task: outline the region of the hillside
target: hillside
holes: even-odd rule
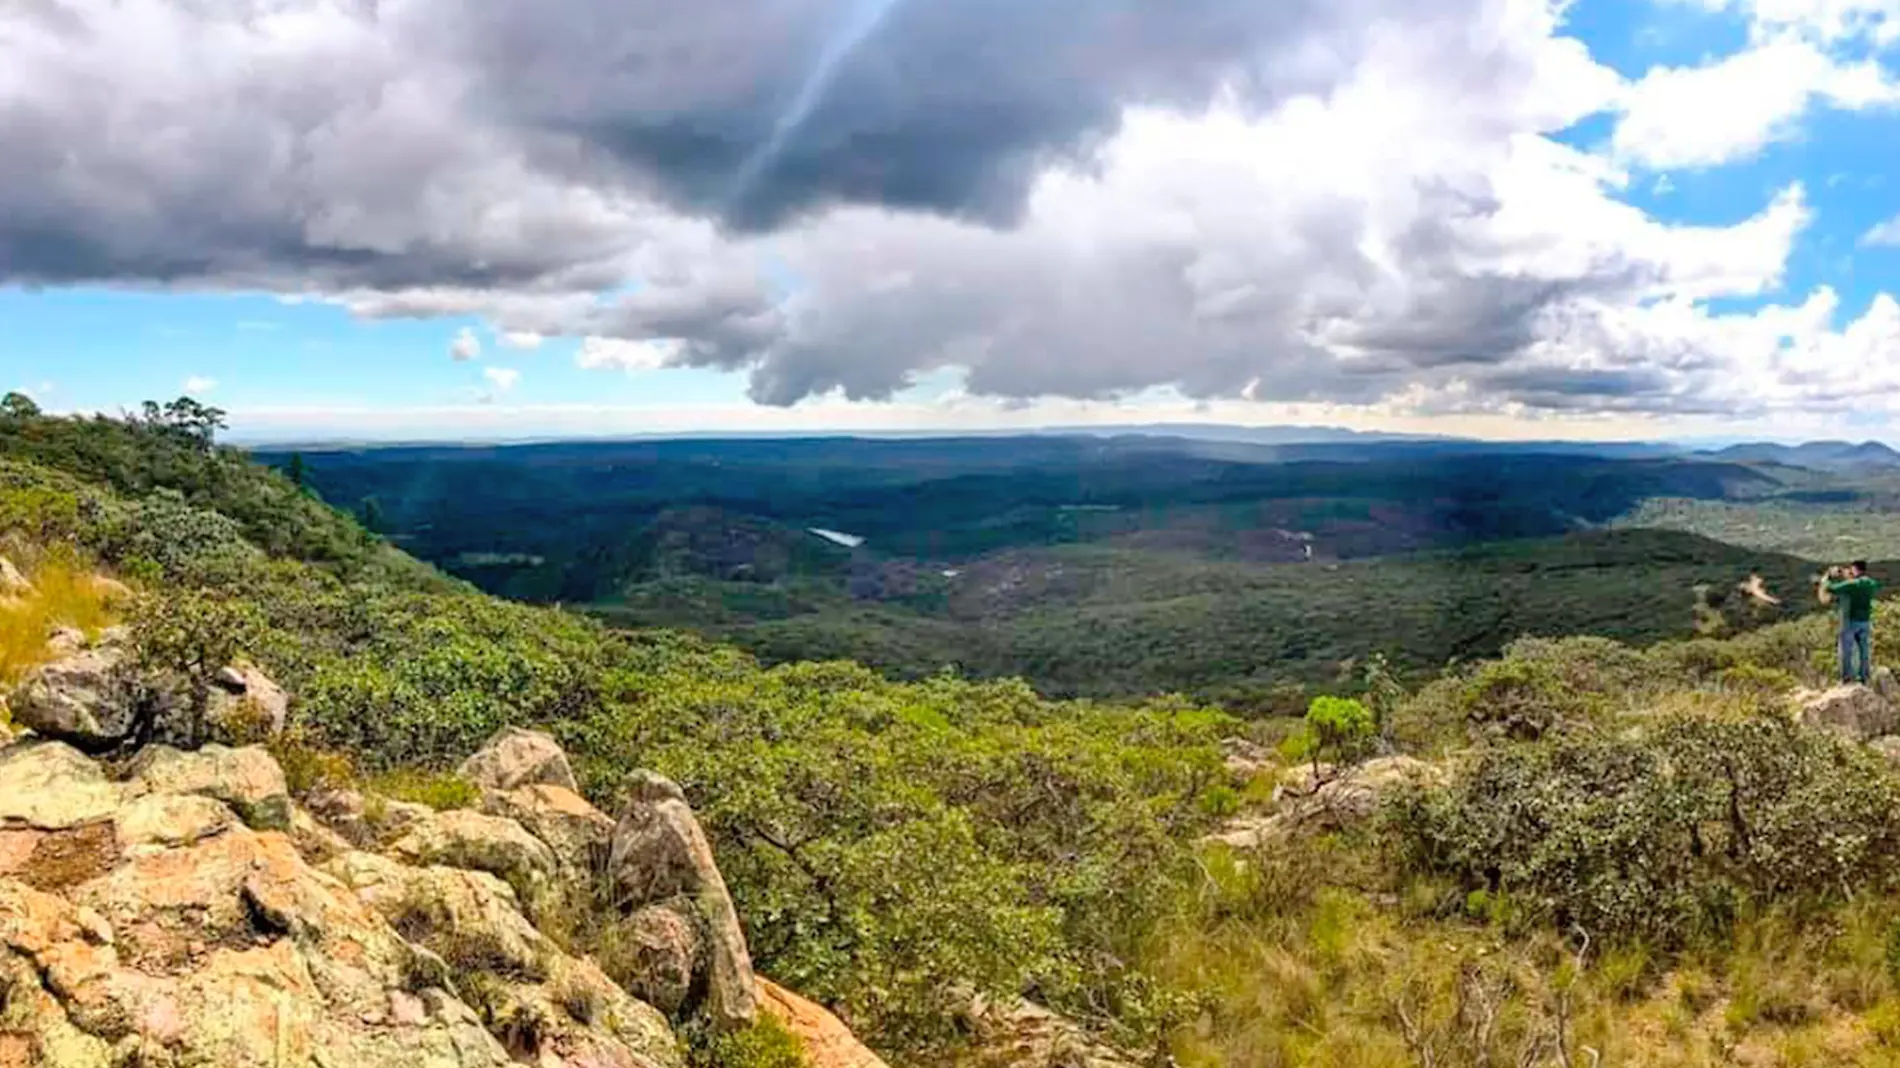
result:
[[[1492,655],[1520,634],[1597,633],[1637,642],[1693,634],[1711,618],[1697,609],[1697,588],[1707,586],[1718,603],[1753,571],[1781,591],[1804,586],[1802,566],[1784,557],[1640,535],[1577,534],[1657,496],[1728,501],[1764,497],[1785,488],[1772,476],[1745,466],[1434,441],[1246,445],[1140,437],[1034,437],[897,441],[834,439],[589,443],[497,448],[420,448],[301,454],[297,469],[328,500],[359,504],[397,543],[492,592],[519,599],[582,605],[616,624],[686,628],[746,647],[774,663],[847,656],[912,679],[951,665],[983,677],[1023,676],[1051,695],[1129,696],[1166,688],[1252,704],[1292,688],[1332,682],[1346,662],[1382,651],[1408,671],[1435,671],[1450,659]],[[1748,609],[1726,613],[1725,625],[1745,628],[1780,616]],[[1362,603],[1384,606],[1372,626],[1360,622]],[[1502,539],[1540,539],[1504,550],[1485,547]]]
[[[1045,700],[1022,684],[937,677],[901,684],[847,663],[762,667],[740,652],[667,632],[615,632],[569,612],[512,604],[430,577],[339,517],[324,520],[365,548],[359,561],[259,547],[239,519],[172,494],[239,458],[155,425],[97,430],[152,454],[150,487],[56,457],[0,459],[0,548],[24,582],[0,604],[7,685],[41,686],[66,658],[119,647],[131,667],[208,699],[228,661],[253,661],[285,689],[284,718],[210,720],[207,731],[260,732],[295,810],[349,822],[320,801],[340,791],[378,799],[362,816],[454,827],[488,815],[482,765],[464,762],[507,726],[542,728],[565,748],[577,793],[609,812],[667,803],[641,765],[677,781],[716,857],[754,967],[825,1005],[894,1064],[1022,1068],[1163,1062],[1197,1066],[1888,1064],[1900,1042],[1900,779],[1882,754],[1900,747],[1900,687],[1815,694],[1830,672],[1828,619],[1808,616],[1739,635],[1630,647],[1601,637],[1528,641],[1412,685],[1374,669],[1359,701],[1315,702],[1307,718],[1245,722],[1173,699],[1111,705]],[[73,830],[137,842],[125,863],[165,869],[178,884],[48,865],[63,849],[0,850],[0,891],[32,904],[30,929],[0,909],[0,1053],[65,1019],[99,1049],[203,1056],[201,1019],[105,1012],[111,990],[167,991],[184,976],[240,976],[198,990],[269,990],[241,977],[297,960],[316,978],[277,1001],[221,1001],[279,1045],[239,1045],[275,1068],[333,1068],[331,1053],[302,1043],[305,1008],[337,1027],[394,1037],[459,1019],[520,1054],[575,1068],[601,1020],[639,1014],[693,1068],[794,1068],[800,1056],[764,1036],[724,1042],[699,1012],[593,1015],[639,985],[616,912],[582,911],[574,926],[539,917],[556,951],[514,957],[382,898],[402,923],[372,920],[357,939],[324,895],[412,877],[375,860],[350,861],[354,882],[302,875],[293,840],[267,825],[151,840],[79,811]],[[34,786],[0,792],[6,805],[52,797],[136,796],[167,818],[139,834],[167,834],[186,813],[215,815],[186,784],[225,752],[180,737],[180,756],[36,766]],[[375,971],[384,1006],[368,1017],[335,980],[343,942],[401,952],[391,937],[443,947],[473,1016],[408,1015],[442,972]],[[166,899],[216,904],[206,943],[168,942]],[[18,871],[104,907],[105,926],[24,893]],[[618,988],[555,997],[549,977],[594,967]],[[36,440],[88,431],[15,415],[0,436],[33,426]],[[478,1065],[477,1046],[435,1047],[443,1066]],[[259,494],[296,497],[288,480],[252,471]],[[1377,626],[1378,607],[1357,596],[1337,609]],[[0,839],[18,841],[20,815],[0,804]],[[1506,575],[1515,546],[1472,558]],[[398,836],[370,849],[427,856]],[[1456,553],[1415,567],[1474,567]]]

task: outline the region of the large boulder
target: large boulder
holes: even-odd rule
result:
[[[505,791],[538,784],[552,785],[578,792],[578,784],[565,753],[550,735],[517,727],[508,727],[499,731],[461,765],[459,773],[462,778],[484,790]]]
[[[679,1065],[681,1054],[664,1015],[620,989],[591,962],[570,958],[523,917],[513,889],[490,874],[437,867],[415,869],[383,857],[353,852],[331,862],[324,868],[392,923],[398,931],[442,960],[460,989],[511,1053],[536,1063],[588,1068],[647,1068]]]
[[[683,1058],[663,1014],[618,989],[593,963],[570,956],[529,924],[511,887],[487,873],[406,864],[353,850],[332,834],[321,841],[331,858],[317,870],[290,835],[247,827],[220,794],[251,796],[204,771],[237,750],[211,754],[212,763],[180,762],[186,753],[151,758],[124,784],[111,783],[96,763],[58,742],[34,742],[0,752],[0,1065],[100,1068],[216,1066],[235,1068],[501,1068],[526,1062],[546,1068],[681,1068]],[[293,810],[292,831],[309,817]]]
[[[644,906],[625,919],[617,931],[616,957],[626,963],[628,992],[675,1018],[683,1015],[693,994],[696,978],[706,972],[707,949],[697,908],[691,899],[681,898],[669,903]]]
[[[630,779],[627,804],[615,826],[606,875],[622,906],[634,910],[649,905],[681,899],[688,901],[705,940],[704,1010],[717,1027],[740,1028],[756,1020],[758,993],[743,933],[727,888],[715,862],[711,846],[678,786],[655,773],[640,771]]]
[[[1097,1039],[1075,1021],[1026,1000],[992,1002],[977,996],[971,1000],[964,1016],[973,1040],[963,1062],[981,1068],[1138,1068],[1140,1059]]]
[[[763,1009],[799,1041],[810,1068],[886,1068],[885,1062],[858,1039],[843,1022],[826,1009],[760,976],[758,981]]]
[[[110,646],[82,649],[31,670],[9,700],[12,720],[44,737],[63,741],[89,752],[103,752],[120,744],[132,733],[139,694],[127,653],[122,648]]]
[[[391,857],[411,865],[436,865],[490,873],[534,899],[551,887],[560,865],[548,846],[530,834],[516,821],[462,809],[435,813],[414,825],[385,850]]]
[[[547,846],[558,860],[563,879],[588,880],[604,863],[614,832],[615,823],[571,789],[550,784],[535,784],[517,789],[485,792],[482,804],[485,813],[514,821]]]
[[[289,698],[285,691],[253,664],[241,663],[224,667],[214,678],[205,714],[206,722],[228,736],[243,739],[275,736],[283,731],[288,719]]]
[[[98,764],[62,742],[31,741],[0,748],[0,828],[62,830],[110,819],[120,803],[124,792],[120,785],[109,781]]]
[[[1831,730],[1855,741],[1864,742],[1887,735],[1900,734],[1900,705],[1883,696],[1877,689],[1858,685],[1841,685],[1819,693],[1806,692],[1798,696],[1799,720],[1807,725]]]
[[[234,749],[211,744],[196,752],[184,752],[164,746],[151,746],[141,752],[129,767],[130,781],[154,792],[210,797],[229,805],[250,826],[260,829],[284,830],[290,827],[292,807],[283,771],[267,751],[256,747]]]

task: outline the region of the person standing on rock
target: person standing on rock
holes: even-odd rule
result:
[[[1841,606],[1840,653],[1842,682],[1868,685],[1872,676],[1872,625],[1874,601],[1880,584],[1869,575],[1867,561],[1857,560],[1847,568],[1831,568],[1822,586],[1827,597],[1839,600]]]

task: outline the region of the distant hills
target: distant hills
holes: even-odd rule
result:
[[[1879,468],[1900,468],[1900,452],[1882,443],[1871,441],[1856,444],[1842,441],[1820,441],[1793,445],[1763,442],[1739,444],[1700,454],[1715,460],[1742,463],[1770,463],[1832,471]]]

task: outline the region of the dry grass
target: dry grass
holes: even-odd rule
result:
[[[1637,945],[1591,946],[1577,968],[1579,941],[1546,931],[1525,936],[1465,914],[1445,887],[1412,880],[1398,885],[1379,875],[1375,843],[1333,840],[1277,856],[1209,857],[1201,895],[1148,944],[1145,962],[1167,980],[1202,994],[1202,1013],[1172,1036],[1171,1050],[1183,1068],[1290,1068],[1296,1066],[1511,1068],[1518,1065],[1678,1068],[1740,1064],[1765,1066],[1900,1065],[1900,998],[1888,951],[1900,901],[1871,894],[1821,916],[1768,915],[1741,919],[1720,943],[1672,955]]]
[[[116,621],[114,586],[83,565],[70,552],[28,552],[15,545],[5,545],[5,554],[24,572],[34,588],[26,595],[0,596],[0,691],[17,684],[31,669],[49,659],[47,641],[55,627],[74,626],[92,636]]]

